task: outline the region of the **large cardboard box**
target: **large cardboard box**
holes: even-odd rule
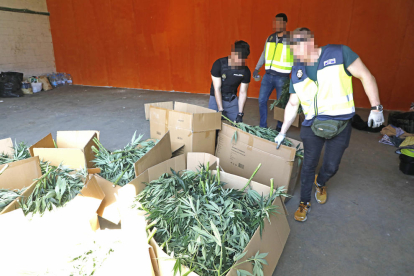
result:
[[[284,117],[285,109],[280,108],[275,106],[274,109],[274,119],[275,119],[282,122],[284,121]],[[304,121],[304,117],[303,113],[297,115],[293,123],[292,122],[292,126],[299,127],[302,123]]]
[[[116,202],[118,201],[116,197],[121,186],[115,185],[111,182],[105,179],[98,175],[96,175],[96,181],[103,191],[105,195],[105,197],[98,209],[98,215],[107,220],[118,225],[121,219]],[[153,148],[142,157],[134,164],[135,174],[137,176],[144,172],[148,168],[160,163],[171,158],[172,154],[170,137],[170,133],[168,131],[158,142]]]
[[[14,152],[12,139],[11,138],[8,138],[0,140],[0,154],[3,153],[9,155],[13,155]]]
[[[145,116],[146,120],[149,120],[150,118],[150,106],[154,106],[168,109],[172,110],[174,107],[174,103],[173,101],[169,101],[167,102],[149,103],[144,105],[145,109]]]
[[[171,141],[173,150],[178,149],[184,143],[184,147],[182,153],[195,152],[206,152],[214,155],[216,136],[216,130],[221,128],[221,115],[222,114],[210,109],[185,103],[175,102],[174,109],[160,107],[150,104],[149,111],[151,138],[155,138],[159,139],[168,131],[170,131],[171,137]]]
[[[29,149],[31,156],[39,156],[40,160],[47,161],[52,165],[57,166],[61,163],[67,167],[74,169],[87,168],[94,168],[95,166],[92,161],[95,157],[91,147],[97,145],[93,142],[93,138],[99,139],[99,131],[57,131],[56,145],[56,149],[53,138],[51,134],[49,134],[45,137],[30,147]]]
[[[4,170],[0,175],[0,189],[7,189],[12,190],[26,188],[26,190],[21,194],[21,198],[28,197],[33,191],[35,187],[36,179],[42,176],[39,159],[38,157],[33,157],[24,160],[12,162],[4,165],[0,165],[0,171]],[[12,202],[0,212],[0,215],[10,212],[16,209],[20,208],[18,201],[18,199],[16,199]]]
[[[258,251],[262,253],[269,253],[266,259],[269,265],[264,265],[264,275],[272,275],[275,268],[281,255],[290,231],[286,216],[286,210],[284,205],[280,198],[277,198],[273,204],[279,206],[278,210],[279,214],[270,217],[270,224],[265,218],[264,222],[265,224],[262,239],[258,229],[244,250],[249,252],[246,256],[239,261],[240,263],[253,255]],[[184,154],[168,160],[150,168],[140,175],[130,183],[119,190],[119,195],[122,201],[132,203],[136,195],[140,193],[145,187],[145,183],[158,179],[161,174],[171,172],[171,168],[177,171],[187,169],[194,170],[200,164],[206,164],[207,161],[213,169],[215,167],[214,163],[218,161],[217,158],[206,153],[188,153],[187,164]],[[175,261],[163,251],[160,248],[153,238],[150,243],[154,249],[158,262],[159,272],[161,276],[171,275]],[[223,172],[220,172],[220,179],[228,184],[224,188],[230,188],[241,189],[248,180],[242,177]],[[250,186],[261,194],[269,194],[271,188],[253,181]],[[251,264],[247,263],[237,267],[251,272],[253,268]],[[236,271],[233,269],[226,275],[237,275]],[[198,274],[191,273],[193,276]]]
[[[262,184],[270,186],[270,179],[273,178],[275,186],[284,186],[287,190],[289,194],[293,194],[295,186],[299,179],[301,164],[299,158],[295,158],[296,150],[296,146],[302,147],[302,143],[294,139],[288,138],[294,145],[294,147],[281,146],[279,149],[276,149],[276,143],[260,138],[254,135],[250,134],[230,125],[223,123],[222,128],[219,132],[216,152],[216,156],[221,160],[220,165],[225,172],[241,176],[249,179],[259,164],[261,164],[261,167],[253,179]],[[233,137],[235,132],[237,132],[237,143]]]

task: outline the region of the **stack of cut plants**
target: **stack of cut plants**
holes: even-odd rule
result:
[[[78,195],[84,186],[85,180],[87,175],[87,171],[76,171],[65,167],[61,165],[57,167],[46,164],[45,171],[46,171],[38,180],[32,194],[25,199],[19,201],[25,215],[31,213],[35,214],[38,213],[42,215],[47,211],[51,210],[55,207],[61,207]]]
[[[108,150],[101,144],[99,140],[95,138],[94,141],[99,148],[91,147],[95,154],[95,159],[92,161],[95,163],[96,167],[101,169],[101,173],[99,175],[116,185],[123,186],[130,182],[135,177],[134,168],[134,164],[156,145],[156,141],[153,140],[141,141],[143,134],[136,138],[136,133],[134,133],[131,142],[126,145],[123,149],[117,150],[112,152]]]
[[[21,143],[15,143],[15,145],[13,148],[14,151],[13,155],[9,155],[4,153],[5,152],[0,152],[0,165],[29,158],[31,157],[30,153],[27,147],[27,144],[23,142],[19,142]]]
[[[269,195],[262,195],[249,187],[251,180],[257,172],[260,166],[256,170],[241,190],[225,189],[226,183],[220,182],[220,170],[213,174],[208,164],[195,171],[188,170],[177,172],[171,169],[171,174],[163,174],[156,180],[149,182],[142,192],[138,194],[133,207],[147,212],[147,220],[155,240],[166,253],[175,258],[174,275],[186,275],[193,271],[199,275],[206,276],[220,276],[225,275],[233,268],[237,270],[237,275],[263,275],[263,265],[267,264],[265,258],[268,253],[252,252],[243,252],[258,227],[261,235],[264,228],[264,219],[270,220],[270,216],[277,214],[277,206],[271,205],[277,197],[286,195],[282,186],[274,191],[272,181]],[[238,269],[239,264],[250,262],[253,267],[253,274],[245,270]],[[191,271],[181,274],[182,265],[188,267]],[[247,254],[253,255],[245,261],[239,261]]]

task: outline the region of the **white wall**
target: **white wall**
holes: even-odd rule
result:
[[[56,71],[53,47],[49,20],[49,16],[33,14],[0,11],[0,71],[15,71],[24,73],[25,77],[47,73]],[[47,12],[46,0],[0,0],[0,7],[27,9],[42,12]]]

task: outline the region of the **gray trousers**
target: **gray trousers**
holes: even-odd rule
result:
[[[230,102],[222,100],[223,110],[227,112],[227,116],[231,121],[235,121],[239,112],[238,102],[238,98],[236,97],[235,99]],[[215,110],[218,111],[218,108],[215,97],[210,95],[209,104],[209,109]]]

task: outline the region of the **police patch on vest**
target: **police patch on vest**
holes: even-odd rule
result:
[[[269,41],[271,41],[273,37],[274,36],[270,36]]]
[[[303,73],[302,69],[299,69],[297,72],[297,76],[300,80],[303,75]]]
[[[226,79],[226,74],[222,74],[222,78],[225,79]]]
[[[336,63],[336,59],[334,58],[324,61],[324,66],[331,65],[331,64],[335,64]]]

